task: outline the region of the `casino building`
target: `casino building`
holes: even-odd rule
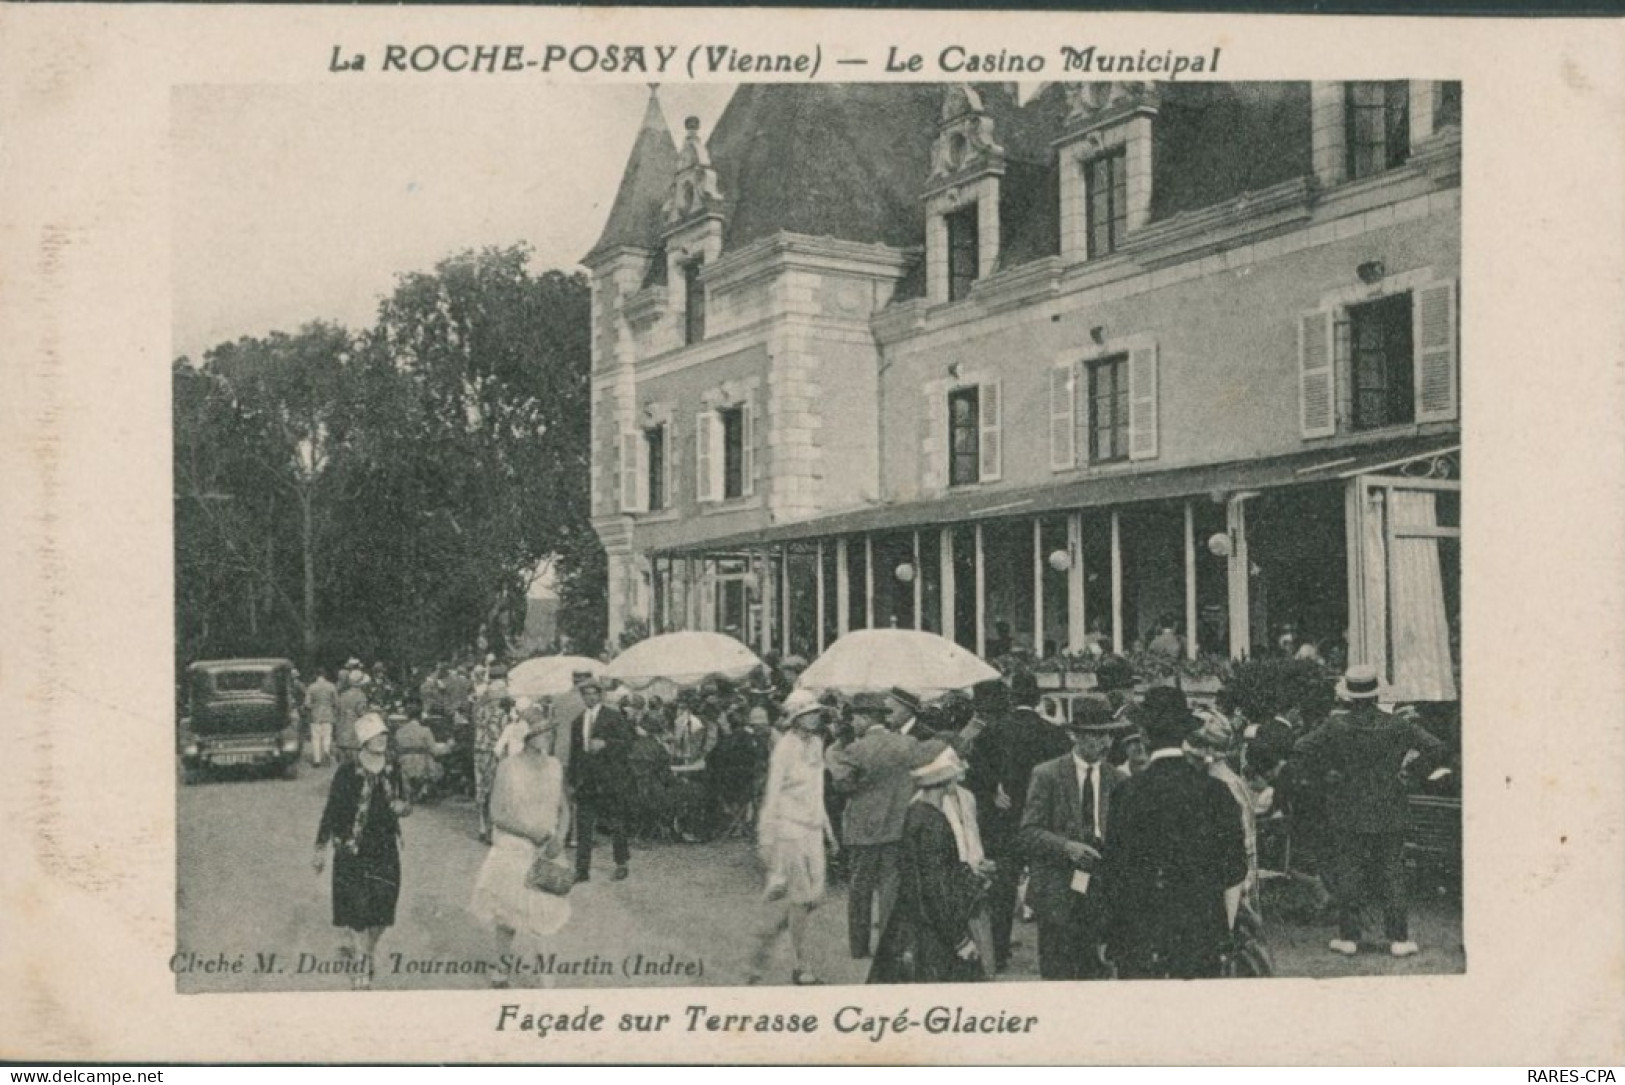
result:
[[[680,146],[652,95],[606,224],[585,261],[593,280],[593,514],[610,561],[612,636],[629,625],[726,630],[759,649],[812,655],[850,628],[898,626],[938,631],[979,652],[1126,650],[1172,628],[1187,655],[1247,656],[1291,634],[1380,667],[1391,698],[1453,700],[1457,693],[1460,544],[1460,84],[1402,82],[1049,84],[1024,100],[1004,84],[741,85],[708,136],[690,119]]]

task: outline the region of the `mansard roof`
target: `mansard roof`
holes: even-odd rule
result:
[[[618,191],[601,235],[582,262],[590,263],[600,255],[622,246],[652,249],[660,243],[661,209],[678,162],[678,150],[673,140],[656,92],[652,91],[624,170]]]
[[[925,180],[943,92],[941,85],[909,84],[740,84],[712,133],[709,144],[728,209],[723,246],[733,248],[781,231],[903,247],[923,245],[924,225],[920,194]]]
[[[945,84],[776,84],[739,84],[706,143],[725,205],[724,249],[734,249],[781,231],[908,248],[924,246],[924,194],[948,88]],[[1152,222],[1217,204],[1312,172],[1308,83],[1164,83],[1159,85],[1159,111],[1153,129]],[[1001,268],[1014,266],[1059,252],[1059,170],[1053,142],[1062,136],[1069,107],[1063,85],[1050,83],[1022,104],[1012,84],[973,84],[1007,160],[1001,189]],[[623,244],[656,250],[660,244],[660,208],[677,167],[678,153],[656,99],[651,100],[608,221],[593,255]],[[905,282],[896,297],[908,297],[914,284]]]

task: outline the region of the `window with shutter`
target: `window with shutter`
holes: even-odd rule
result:
[[[995,381],[980,384],[980,408],[978,482],[998,481],[1002,474],[1001,396],[999,383]]]
[[[715,463],[714,448],[718,426],[715,412],[704,411],[696,414],[696,427],[695,486],[696,500],[700,502],[712,502],[718,500],[718,489],[714,472]]]
[[[622,512],[631,513],[642,511],[640,500],[640,434],[635,427],[627,427],[622,430],[620,444],[620,508]]]
[[[1158,352],[1155,344],[1131,348],[1129,356],[1129,455],[1131,460],[1143,460],[1157,457],[1159,452],[1159,405]]]
[[[1332,335],[1333,331],[1332,313],[1327,310],[1319,310],[1299,316],[1299,340],[1300,424],[1302,437],[1309,438],[1332,436],[1336,431]]]
[[[1072,362],[1052,366],[1050,377],[1050,465],[1052,470],[1067,470],[1076,465],[1075,427],[1076,367]]]
[[[1419,288],[1415,291],[1413,310],[1414,382],[1415,417],[1418,422],[1454,420],[1458,413],[1458,392],[1456,330],[1456,282],[1447,281]]]

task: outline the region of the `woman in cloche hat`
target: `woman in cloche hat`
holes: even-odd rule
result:
[[[757,932],[748,967],[747,984],[758,984],[782,932],[788,929],[794,962],[791,980],[794,985],[817,985],[823,982],[807,964],[806,935],[811,913],[825,895],[826,871],[825,845],[839,849],[824,803],[824,764],[821,732],[826,707],[810,691],[796,690],[783,702],[782,712],[790,728],[779,736],[772,750],[758,822],[759,853],[767,874],[764,900],[774,908]]]
[[[938,742],[924,745],[936,751],[929,761],[911,771],[917,790],[905,817],[900,859],[901,875],[898,897],[878,945],[868,982],[872,983],[978,982],[987,976],[972,926],[984,915],[993,866],[983,852],[972,796],[957,786],[969,768],[952,747]]]
[[[384,930],[394,923],[401,878],[399,819],[409,812],[398,768],[388,754],[389,736],[385,720],[377,713],[366,713],[354,723],[359,750],[354,761],[341,763],[333,778],[319,828],[313,865],[318,875],[324,870],[327,844],[333,843],[332,902],[333,925],[350,930],[352,939],[340,952],[352,959],[352,987],[363,990],[371,987],[376,946]]]
[[[520,932],[538,938],[554,934],[566,924],[572,911],[567,898],[530,886],[530,874],[538,859],[558,860],[570,818],[560,761],[551,754],[557,720],[544,704],[530,704],[519,715],[525,730],[522,749],[498,763],[491,794],[492,845],[477,877],[469,907],[471,914],[494,932],[497,962],[512,960],[513,941]],[[492,987],[508,987],[510,978],[506,971],[492,970],[490,977]]]

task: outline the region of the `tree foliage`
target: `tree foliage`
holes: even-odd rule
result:
[[[530,251],[517,247],[462,253],[426,271],[402,275],[371,328],[354,336],[327,324],[214,347],[199,366],[179,360],[174,367],[178,629],[185,658],[251,650],[331,660],[354,654],[413,664],[467,652],[483,634],[495,649],[523,626],[526,595],[537,570],[552,564],[567,589],[560,621],[573,627],[603,622],[603,557],[589,521],[589,292],[582,275],[529,271]]]

